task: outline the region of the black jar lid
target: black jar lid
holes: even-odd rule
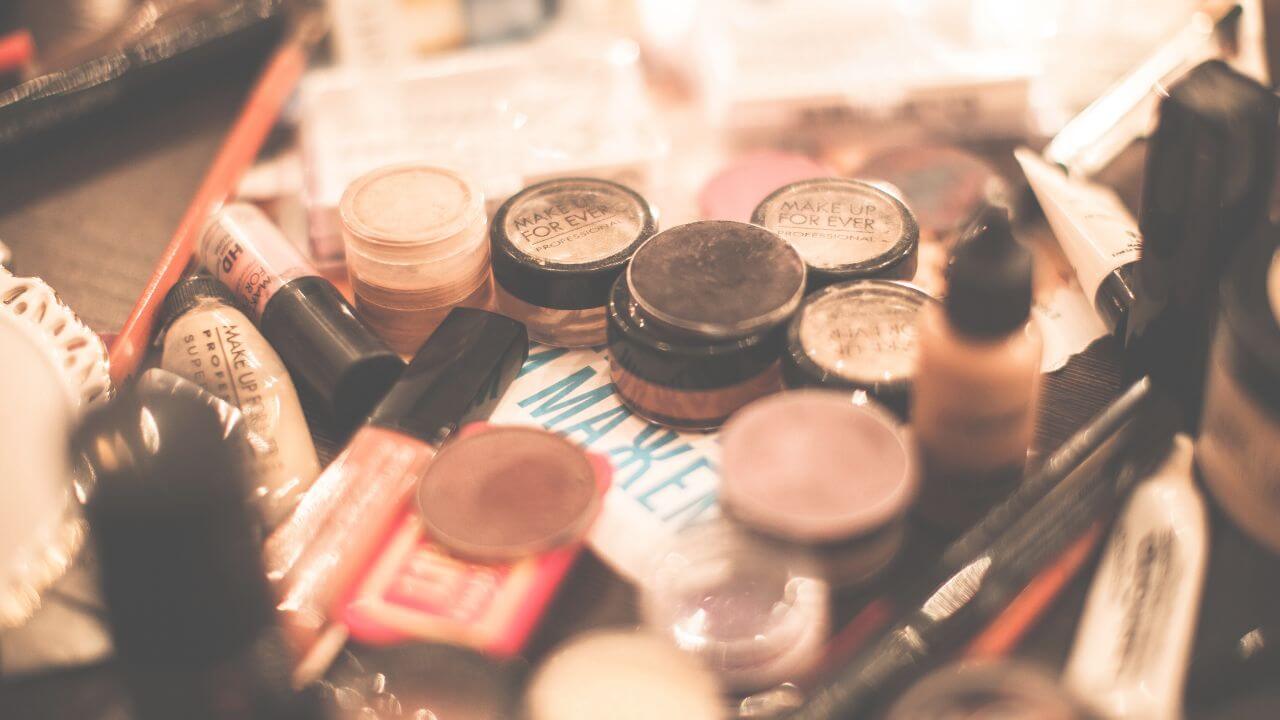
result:
[[[805,265],[797,251],[779,236],[759,226],[731,221],[700,221],[674,227],[653,236],[636,251],[626,274],[629,295],[644,316],[675,334],[684,334],[707,341],[746,338],[780,325],[791,317],[803,297],[806,276]]]
[[[633,375],[648,382],[671,389],[697,391],[730,387],[759,376],[777,363],[784,343],[785,325],[775,325],[756,333],[737,338],[709,339],[682,333],[648,321],[632,296],[624,276],[615,282],[607,308],[608,330],[608,350],[612,361]]]
[[[1226,333],[1226,359],[1233,373],[1248,393],[1280,419],[1280,229],[1272,227],[1248,241],[1237,254],[1234,263],[1222,284],[1220,333]]]
[[[494,278],[504,290],[521,300],[541,307],[569,310],[604,307],[610,287],[640,245],[656,232],[657,222],[650,204],[634,190],[612,181],[590,178],[567,178],[549,180],[529,186],[501,204],[490,226]]]
[[[811,284],[819,286],[842,280],[873,278],[909,279],[915,271],[920,231],[915,217],[905,204],[890,194],[865,182],[844,178],[816,178],[791,183],[771,193],[755,209],[751,221],[777,234],[795,247],[808,266]]]
[[[863,390],[901,415],[905,414],[917,353],[917,324],[920,311],[928,304],[937,302],[926,293],[910,285],[884,280],[857,280],[832,285],[808,296],[788,327],[786,351],[783,355],[783,376],[790,387],[816,386],[836,389]]]

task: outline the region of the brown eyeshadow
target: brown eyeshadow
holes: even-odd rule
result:
[[[424,477],[418,489],[419,508],[427,533],[448,550],[479,560],[505,560],[545,551],[581,538],[601,505],[601,493],[590,461],[578,447],[556,435],[536,428],[502,427],[464,437],[446,446]]]

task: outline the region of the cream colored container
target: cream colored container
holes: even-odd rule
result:
[[[486,308],[491,303],[490,254],[482,193],[466,178],[448,169],[412,164],[387,167],[367,173],[354,181],[342,196],[340,208],[348,270],[357,308],[370,326],[400,355],[412,355],[440,324],[449,310],[458,305]]]

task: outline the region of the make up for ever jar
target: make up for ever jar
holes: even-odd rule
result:
[[[654,214],[648,203],[635,191],[612,181],[584,178],[554,179],[533,185],[509,198],[497,211],[490,229],[496,301],[503,313],[525,323],[532,340],[559,347],[583,347],[603,345],[606,339],[606,307],[610,288],[637,248],[657,230]]]
[[[451,170],[412,164],[386,167],[366,174],[352,182],[341,199],[340,210],[348,270],[357,308],[366,322],[398,353],[411,356],[456,305],[486,307],[491,295],[489,248],[485,233],[486,219],[482,194],[469,180]]]
[[[863,182],[844,178],[819,178],[798,181],[780,188],[761,201],[752,215],[752,222],[773,231],[796,248],[807,265],[810,288],[821,287],[837,281],[870,278],[911,279],[916,272],[919,238],[919,230],[914,216],[902,202],[885,191]]]
[[[608,307],[608,345],[612,379],[621,399],[637,414],[660,424],[687,429],[715,429],[739,407],[782,388],[779,357],[784,343],[785,326],[801,301],[805,284],[805,266],[796,250],[776,235],[760,227],[731,221],[702,221],[674,227],[653,236],[637,250],[626,273],[614,283]]]
[[[918,354],[917,325],[921,309],[936,302],[926,293],[909,285],[885,280],[860,280],[834,284],[808,296],[789,325],[783,364],[784,378],[788,387],[817,387],[862,392],[894,411],[900,417],[905,417]]]

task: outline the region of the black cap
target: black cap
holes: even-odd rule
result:
[[[126,388],[114,401],[89,413],[76,435],[73,447],[92,467],[96,485],[86,510],[100,568],[103,592],[117,655],[127,666],[189,670],[206,668],[242,653],[273,625],[273,597],[265,576],[261,554],[262,533],[252,509],[246,505],[243,449],[225,439],[218,410],[193,393],[173,392],[155,385]]]
[[[350,305],[327,279],[317,276],[305,276],[292,281],[277,290],[265,307],[259,324],[263,334],[280,355],[310,407],[315,407],[335,429],[346,430],[363,420],[396,380],[404,366],[403,360],[359,319]]]
[[[166,295],[161,312],[162,318],[161,326],[166,326],[202,302],[213,298],[233,307],[239,307],[234,296],[224,285],[208,274],[198,273],[180,280]]]
[[[494,279],[508,293],[528,303],[545,308],[572,310],[604,307],[612,285],[638,247],[657,231],[657,222],[650,203],[632,189],[608,180],[589,178],[564,178],[533,184],[510,198],[498,209],[489,227]],[[565,216],[582,217],[580,232],[594,234],[603,228],[614,232],[614,252],[605,257],[588,257],[578,262],[555,261],[533,255],[533,244],[515,239],[521,223],[528,223],[527,227],[544,229],[554,222],[565,223]],[[574,231],[562,231],[561,236],[572,236]]]
[[[446,439],[462,424],[488,417],[502,394],[515,378],[528,353],[528,337],[524,324],[504,316],[478,309],[457,307],[452,310],[419,350],[404,372],[370,416],[370,423],[409,434],[435,445]]]
[[[992,205],[973,223],[953,251],[947,271],[948,287],[944,305],[949,322],[956,331],[969,337],[992,338],[1010,334],[1028,321],[1032,300],[1032,256],[1029,250],[1017,242],[1013,236],[1007,209]]]

